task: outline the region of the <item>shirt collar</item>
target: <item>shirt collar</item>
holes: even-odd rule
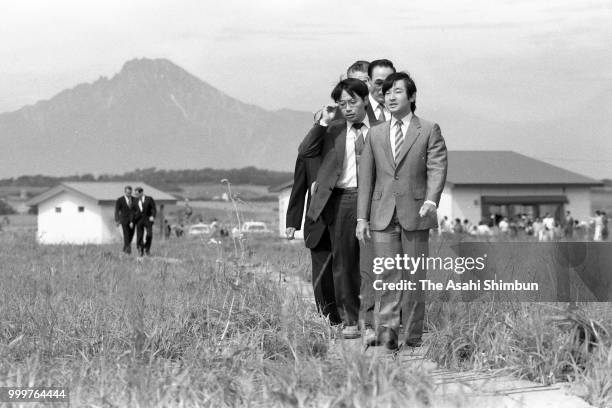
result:
[[[363,127],[370,129],[370,125],[368,115],[367,117],[367,113],[361,123],[363,123]],[[351,122],[347,120],[346,122],[347,132],[352,128],[353,122]]]
[[[412,118],[413,115],[412,112],[410,112],[405,116],[401,118],[401,119],[403,126],[404,126],[408,127]],[[394,117],[396,116],[392,116],[391,121],[391,128],[393,128],[398,120]]]

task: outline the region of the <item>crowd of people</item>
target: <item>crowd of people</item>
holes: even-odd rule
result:
[[[456,235],[462,234],[477,237],[497,237],[501,239],[530,239],[540,241],[552,241],[560,239],[583,241],[603,241],[608,239],[608,218],[606,212],[597,210],[594,216],[587,220],[581,221],[573,217],[570,211],[566,211],[565,217],[561,220],[557,219],[551,214],[547,213],[542,217],[535,217],[529,214],[523,213],[513,217],[507,217],[496,214],[492,214],[487,218],[474,223],[467,219],[456,218],[452,221],[446,216],[440,218],[438,233],[442,236],[451,234]]]

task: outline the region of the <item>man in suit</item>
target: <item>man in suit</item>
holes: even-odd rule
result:
[[[299,147],[299,156],[309,158],[320,157],[321,163],[315,182],[311,188],[312,196],[306,216],[314,221],[322,220],[329,228],[331,241],[332,268],[336,305],[344,326],[342,334],[346,338],[356,338],[360,336],[358,324],[360,316],[360,246],[353,233],[356,223],[357,185],[357,168],[361,153],[371,125],[366,113],[368,89],[364,82],[354,78],[347,78],[336,85],[331,95],[341,111],[343,118],[334,120],[334,108],[324,109],[320,121],[312,128]]]
[[[133,210],[132,204],[133,200],[132,193],[132,186],[125,186],[124,191],[124,195],[120,197],[116,200],[115,207],[114,218],[117,226],[121,225],[122,229],[124,246],[123,244],[123,252],[129,254],[131,253],[131,243],[134,235]]]
[[[156,207],[154,199],[149,196],[145,196],[142,187],[135,188],[136,198],[133,209],[134,209],[134,224],[136,225],[137,245],[140,256],[146,255],[150,255],[150,251],[153,235],[153,226],[156,215]]]
[[[304,221],[304,242],[306,247],[310,249],[312,269],[312,282],[317,309],[322,315],[327,316],[332,324],[340,324],[341,320],[336,307],[331,258],[331,244],[327,225],[320,219],[315,221],[307,217]],[[293,239],[296,231],[301,229],[304,212],[304,207],[308,208],[310,204],[310,198],[309,188],[314,183],[320,164],[320,158],[304,158],[298,156],[295,166],[293,187],[290,195],[286,217],[286,235],[289,240]],[[308,200],[305,199],[308,192]]]
[[[388,76],[396,72],[396,70],[392,62],[387,59],[379,59],[371,62],[368,67],[368,84],[369,92],[368,115],[371,121],[375,119],[380,122],[384,122],[390,119],[391,113],[385,103],[385,98],[382,89],[383,83]]]
[[[374,127],[364,149],[360,163],[356,237],[360,240],[373,239],[375,257],[394,258],[398,255],[413,257],[428,257],[429,229],[438,227],[436,211],[445,182],[447,171],[447,150],[438,125],[415,116],[416,85],[408,74],[399,72],[389,75],[382,86],[386,103],[392,115],[391,120]],[[399,339],[402,344],[414,347],[421,345],[425,304],[420,291],[382,290],[377,290],[377,303],[375,311],[375,320],[377,332],[377,343],[385,344],[388,349],[397,349]],[[426,272],[422,267],[413,272],[396,266],[378,277],[384,282],[399,282],[404,279],[416,282],[425,278]],[[399,332],[402,323],[403,333]]]

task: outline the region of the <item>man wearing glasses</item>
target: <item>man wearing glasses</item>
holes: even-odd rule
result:
[[[359,159],[369,131],[374,124],[370,122],[366,114],[369,91],[367,86],[361,79],[349,78],[338,83],[330,94],[344,117],[334,120],[335,107],[326,107],[322,112],[322,116],[309,132],[299,147],[299,156],[306,158],[319,157],[322,162],[310,192],[312,196],[306,216],[314,221],[321,219],[328,227],[331,239],[332,269],[336,306],[344,327],[342,333],[345,339],[360,337],[360,331],[358,326],[360,303],[359,299],[361,278],[359,257],[360,247],[354,233],[356,225],[357,185]]]

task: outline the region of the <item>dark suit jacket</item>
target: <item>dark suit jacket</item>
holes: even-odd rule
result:
[[[116,223],[124,224],[128,224],[128,223],[133,221],[133,204],[135,200],[132,196],[131,201],[132,205],[128,205],[125,196],[121,196],[116,200],[114,218]]]
[[[377,123],[377,119],[372,107],[368,102],[368,104],[366,108],[366,114],[370,123],[373,124],[373,123]]]
[[[294,176],[294,182],[289,200],[286,218],[286,227],[294,227],[297,231],[301,229],[302,220],[304,212],[305,201],[307,210],[310,206],[311,196],[309,190],[311,186],[314,182],[320,165],[320,158],[306,158],[298,156],[295,167]],[[314,248],[318,245],[321,238],[327,227],[321,220],[314,221],[307,217],[304,221],[304,239],[306,248]],[[308,200],[305,199],[308,192]]]
[[[370,221],[370,229],[375,230],[383,230],[388,226],[395,209],[399,221],[403,229],[410,231],[434,228],[438,225],[436,216],[419,217],[418,212],[425,200],[430,200],[438,205],[445,182],[447,171],[447,150],[439,126],[413,115],[404,140],[397,166],[392,154],[390,139],[390,121],[379,124],[370,130],[360,161],[357,218],[362,218]]]
[[[327,128],[316,123],[299,146],[298,151],[300,156],[307,158],[319,157],[321,161],[321,165],[317,174],[316,181],[312,187],[312,198],[306,215],[313,220],[318,220],[323,212],[342,171],[346,145],[346,136],[347,132],[345,119],[333,120]],[[333,221],[330,216],[323,215],[323,220],[327,225]],[[370,122],[370,126],[374,127],[378,122]],[[366,139],[369,139],[369,133]]]
[[[141,212],[138,204],[138,200],[133,200],[134,220],[135,223],[144,222],[149,223],[149,217],[155,217],[157,212],[157,211],[154,199],[152,197],[144,195],[144,201],[142,205],[143,209]]]

